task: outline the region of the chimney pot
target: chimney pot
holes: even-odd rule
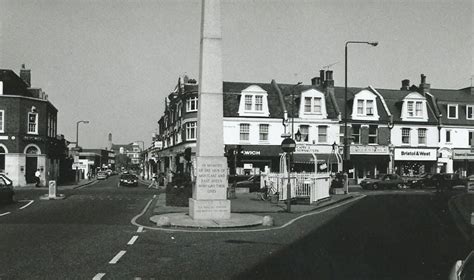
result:
[[[321,85],[321,81],[320,77],[315,77],[311,79],[311,84],[314,85],[319,86]]]
[[[402,79],[402,85],[400,89],[403,90],[409,90],[409,86],[410,82],[408,79],[404,79],[403,81]]]
[[[426,76],[423,74],[421,74],[421,84],[425,84],[426,82]]]
[[[320,70],[320,83],[323,84],[325,80],[325,72],[324,70]]]

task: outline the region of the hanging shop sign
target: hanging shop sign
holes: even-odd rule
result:
[[[355,155],[360,154],[384,154],[388,155],[389,153],[389,147],[387,146],[373,145],[351,145],[350,148],[350,154]]]
[[[437,150],[433,148],[434,149],[425,148],[427,149],[405,148],[396,148],[394,152],[394,160],[403,161],[436,161],[437,159]]]
[[[474,158],[474,151],[471,151],[471,149],[453,149],[453,160],[473,160]]]

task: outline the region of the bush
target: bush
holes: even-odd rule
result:
[[[192,182],[189,174],[177,174],[173,177],[173,181],[167,184],[166,189],[166,206],[187,207],[189,206],[189,200],[192,196]]]

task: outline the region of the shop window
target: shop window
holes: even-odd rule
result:
[[[198,98],[196,97],[191,97],[186,100],[187,110],[187,112],[193,112],[198,110]]]
[[[196,140],[196,122],[189,122],[187,123],[186,124],[186,140]]]
[[[308,142],[309,138],[309,126],[307,125],[300,125],[299,130],[300,135],[300,139],[295,139],[299,142]]]
[[[267,124],[260,124],[259,127],[259,133],[260,141],[268,141],[268,137],[269,125]]]
[[[326,143],[327,141],[327,126],[318,126],[318,142],[321,143]]]
[[[473,139],[474,135],[474,131],[469,131],[468,142],[470,146],[473,146],[474,144]]]
[[[249,132],[250,124],[240,124],[240,140],[243,141],[249,141]]]
[[[352,125],[352,133],[353,143],[356,144],[360,144],[360,127],[362,126],[358,125]]]
[[[446,143],[451,143],[451,130],[446,130]]]
[[[471,120],[473,120],[474,118],[473,114],[474,106],[472,105],[466,105],[466,119]]]
[[[450,105],[447,105],[448,117],[448,119],[456,119],[458,118],[458,114],[457,110],[458,106],[456,103],[456,105],[452,104],[448,104]]]
[[[369,128],[368,143],[371,144],[376,144],[377,142],[377,131],[378,127],[375,125],[370,125]]]
[[[38,114],[36,113],[30,113],[32,112],[28,113],[28,128],[27,133],[30,134],[38,134]]]
[[[424,145],[426,145],[426,130],[425,128],[421,128],[419,129],[418,130],[418,143]]]
[[[4,110],[0,110],[0,133],[4,133],[5,131],[5,114]]]
[[[410,144],[410,128],[402,128],[402,143],[405,144]]]

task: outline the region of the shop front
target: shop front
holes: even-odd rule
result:
[[[293,161],[292,168],[294,172],[337,172],[338,168],[338,157],[333,149],[332,145],[322,145],[301,143],[297,143],[295,150],[293,154]]]
[[[474,174],[474,149],[453,149],[452,160],[453,158],[453,168],[454,172],[462,174],[462,176],[469,176],[473,174]]]
[[[230,170],[230,174],[237,174],[241,175],[246,174],[252,174],[269,170],[273,172],[278,172],[279,168],[280,156],[282,152],[280,145],[226,145],[225,150],[228,162],[228,166]]]
[[[395,173],[396,173],[402,176],[409,176],[407,177],[416,176],[425,173],[435,173],[437,168],[437,148],[398,148],[398,147],[394,149]]]
[[[384,145],[350,145],[350,160],[352,165],[349,169],[349,174],[348,172],[349,179],[354,179],[354,183],[359,184],[363,179],[368,178],[373,178],[381,173],[388,173],[389,166],[390,160],[390,150],[388,146]]]

